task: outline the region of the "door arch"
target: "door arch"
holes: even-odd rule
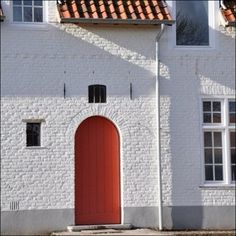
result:
[[[120,140],[118,131],[113,123],[109,120],[100,116],[92,116],[83,121],[78,128],[75,135],[75,225],[88,224],[121,224],[120,192]]]

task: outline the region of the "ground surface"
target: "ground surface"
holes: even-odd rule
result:
[[[150,235],[169,236],[186,236],[190,235],[197,236],[197,235],[202,236],[234,236],[236,235],[235,231],[162,231],[162,232],[154,230],[148,229],[143,229],[123,230],[108,229],[105,229],[101,230],[83,230],[79,232],[61,232],[53,233],[52,236],[62,236],[91,235],[91,236],[98,235],[102,235],[106,236],[111,235]]]

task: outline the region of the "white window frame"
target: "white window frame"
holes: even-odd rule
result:
[[[201,153],[202,159],[201,163],[202,169],[202,184],[205,186],[220,186],[224,185],[231,186],[235,186],[235,181],[231,181],[231,168],[230,145],[230,130],[235,130],[235,124],[230,124],[229,121],[229,101],[233,101],[236,99],[232,97],[219,98],[217,97],[211,98],[213,97],[202,97],[201,100],[201,130],[202,128],[201,135]],[[221,131],[222,133],[222,151],[223,151],[222,155],[223,161],[223,181],[206,181],[205,178],[205,165],[204,142],[204,132],[206,131],[211,131],[209,132],[216,131]],[[203,122],[203,102],[205,101],[220,101],[221,103],[221,123],[211,123],[211,124]]]
[[[45,128],[44,127],[46,122],[45,119],[35,118],[31,118],[29,119],[22,119],[22,121],[24,125],[25,135],[24,140],[25,140],[24,144],[24,148],[27,149],[45,149],[44,136],[45,135],[44,130]],[[40,125],[40,146],[27,146],[27,132],[26,134],[27,123],[39,123]]]
[[[222,158],[223,174],[223,180],[218,180],[208,181],[210,180],[206,181],[205,178],[205,169],[206,163],[205,165],[205,158],[204,160],[204,182],[206,183],[210,183],[214,182],[215,183],[220,184],[224,183],[225,176],[225,172],[224,167],[226,163],[225,162],[224,145],[224,130],[222,129],[203,129],[203,143],[204,141],[204,132],[221,132],[222,134]],[[214,163],[214,160],[213,163],[211,164],[213,167],[214,168],[216,166],[218,165]],[[205,157],[204,153],[205,147],[205,146],[203,146],[203,151],[204,159]],[[212,149],[214,149],[215,148],[213,143]],[[214,157],[212,158],[214,159]]]
[[[169,32],[169,37],[170,41],[169,48],[175,49],[178,50],[209,50],[215,49],[216,45],[216,35],[215,31],[217,30],[216,27],[218,25],[216,21],[218,14],[219,9],[219,5],[218,1],[212,1],[208,0],[208,7],[209,15],[208,13],[209,33],[209,45],[205,46],[179,45],[176,44],[176,23],[172,26]],[[176,1],[170,0],[168,0],[167,3],[170,8],[172,13],[172,17],[176,20]]]
[[[31,21],[33,22],[16,21],[13,20],[13,1],[10,2],[11,6],[10,4],[11,14],[11,23],[15,25],[32,26],[32,25],[34,26],[39,25],[37,26],[45,25],[46,22],[48,22],[48,1],[42,0],[42,2],[43,20],[42,22],[37,22]],[[35,0],[31,0],[33,1]]]

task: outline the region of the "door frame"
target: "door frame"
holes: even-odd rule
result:
[[[86,119],[98,116],[106,119],[112,123],[115,127],[118,133],[119,137],[119,159],[120,181],[120,206],[121,224],[124,224],[124,201],[123,197],[124,197],[123,191],[124,187],[123,178],[124,171],[123,170],[123,138],[121,134],[121,131],[116,123],[111,119],[107,117],[102,115],[98,115],[94,114],[83,118],[75,128],[74,132],[73,143],[73,154],[74,152],[73,167],[74,174],[73,176],[75,177],[75,138],[76,132],[79,127]],[[73,194],[74,200],[74,223],[75,225],[75,178],[74,180],[73,188],[74,190]]]

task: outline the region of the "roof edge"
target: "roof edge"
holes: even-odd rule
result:
[[[108,18],[106,19],[102,19],[96,18],[98,19],[84,18],[64,18],[62,17],[60,22],[63,23],[79,23],[98,24],[111,24],[130,25],[158,25],[162,24],[169,25],[173,25],[175,22],[175,20],[153,20],[129,19],[112,19]]]

